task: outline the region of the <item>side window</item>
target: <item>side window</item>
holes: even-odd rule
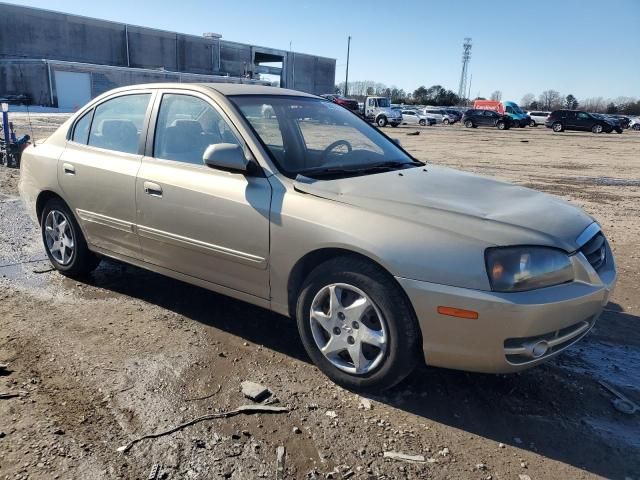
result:
[[[145,115],[151,94],[133,94],[119,97],[109,100],[97,106],[91,127],[88,144],[97,147],[132,154],[138,153],[139,142]]]
[[[87,144],[89,136],[89,130],[93,113],[93,109],[86,113],[76,122],[75,126],[71,140],[75,142],[83,144]]]
[[[589,119],[589,115],[583,112],[579,112],[581,113],[578,113],[578,119],[581,120],[585,120]]]
[[[374,106],[374,99],[371,98],[367,100],[369,101],[367,102],[370,107]]]
[[[154,157],[199,165],[203,164],[203,153],[210,144],[226,143],[240,144],[226,122],[212,106],[204,100],[193,96],[181,94],[163,94],[156,126],[154,144]],[[271,112],[261,112],[267,117],[272,117]]]
[[[507,113],[513,114],[514,112],[513,108],[511,106],[507,106],[505,110],[506,110],[506,114]]]

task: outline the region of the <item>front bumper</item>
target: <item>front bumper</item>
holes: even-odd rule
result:
[[[616,269],[612,253],[607,245],[607,263],[596,272],[580,251],[571,256],[577,279],[569,283],[526,292],[508,293],[474,290],[396,277],[408,296],[415,310],[422,334],[425,361],[429,365],[462,370],[490,373],[505,373],[518,371],[546,361],[584,336],[592,327],[607,303],[616,281]],[[438,306],[447,306],[478,312],[478,318],[474,320],[442,315],[437,312]],[[537,358],[531,354],[532,345],[543,340],[550,348],[545,354]]]

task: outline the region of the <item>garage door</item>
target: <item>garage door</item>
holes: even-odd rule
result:
[[[58,108],[76,110],[88,102],[91,98],[91,80],[90,73],[84,73],[61,71],[55,70],[55,80],[58,103]]]

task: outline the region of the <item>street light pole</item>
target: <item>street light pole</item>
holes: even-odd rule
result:
[[[344,92],[345,98],[348,94],[348,82],[349,64],[350,50],[350,46],[351,36],[348,36],[348,44],[347,55],[346,72],[345,85]]]

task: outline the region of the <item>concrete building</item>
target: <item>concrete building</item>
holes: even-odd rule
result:
[[[0,97],[12,95],[27,95],[33,104],[71,109],[77,108],[92,98],[112,88],[130,84],[167,81],[194,82],[276,83],[280,86],[317,94],[332,92],[334,87],[336,60],[328,58],[228,41],[213,33],[197,36],[67,14],[40,9],[0,3]]]

